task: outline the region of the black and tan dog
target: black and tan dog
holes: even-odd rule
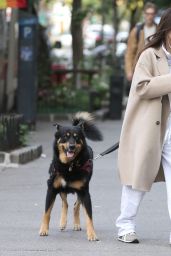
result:
[[[42,237],[48,235],[49,224],[51,211],[57,194],[60,194],[62,201],[62,209],[60,223],[60,229],[63,230],[66,228],[67,220],[67,211],[68,207],[67,198],[67,193],[77,193],[77,199],[74,205],[74,230],[80,231],[80,219],[79,215],[80,207],[81,203],[85,211],[87,232],[88,240],[93,241],[98,240],[94,230],[92,218],[92,208],[91,199],[89,191],[89,184],[93,170],[93,152],[90,146],[87,145],[85,137],[86,138],[96,141],[102,140],[102,136],[100,132],[94,124],[92,116],[86,112],[79,112],[74,117],[72,126],[67,127],[56,124],[57,130],[55,134],[54,149],[54,155],[49,171],[50,177],[48,180],[48,186],[46,198],[45,211],[39,233]]]

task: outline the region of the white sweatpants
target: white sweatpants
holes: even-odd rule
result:
[[[132,187],[130,186],[123,186],[122,190],[121,203],[121,211],[120,215],[117,219],[116,222],[116,226],[118,229],[118,236],[121,236],[131,232],[135,232],[136,224],[136,217],[140,203],[144,196],[145,192],[132,189]],[[166,132],[163,146],[162,155],[162,159],[161,157],[165,177],[167,193],[168,210],[169,212],[170,218],[171,220],[171,114],[170,114],[168,119]]]

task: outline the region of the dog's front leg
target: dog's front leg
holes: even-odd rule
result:
[[[80,206],[81,202],[79,198],[77,198],[77,200],[74,205],[74,230],[76,231],[80,231],[81,230],[80,223]]]
[[[42,236],[47,236],[48,234],[50,218],[51,213],[55,200],[57,192],[52,188],[50,189],[48,188],[46,197],[45,212],[43,216],[43,217],[39,233],[41,237]]]
[[[88,191],[85,192],[80,194],[79,195],[80,199],[83,205],[85,212],[86,219],[87,235],[89,241],[97,241],[99,240],[96,235],[93,224],[92,215],[92,208],[91,199],[90,195]]]
[[[60,223],[60,229],[61,231],[65,229],[67,224],[67,217],[68,207],[67,198],[67,194],[65,193],[60,193],[60,194],[62,201],[62,209]]]

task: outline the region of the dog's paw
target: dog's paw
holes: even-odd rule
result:
[[[95,233],[89,233],[87,236],[88,240],[91,241],[99,241],[99,240],[96,235]]]
[[[44,228],[41,228],[39,232],[39,235],[42,236],[48,236],[48,229]]]
[[[66,228],[66,224],[62,225],[60,225],[60,231],[64,231]]]
[[[66,219],[63,218],[62,217],[59,225],[60,231],[64,231],[66,229],[67,223]]]
[[[74,226],[73,230],[76,231],[81,231],[81,228],[79,224],[74,224]]]

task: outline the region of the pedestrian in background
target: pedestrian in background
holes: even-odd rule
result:
[[[162,16],[156,32],[151,38],[141,53],[137,62],[134,73],[127,105],[122,127],[118,155],[118,164],[120,177],[122,185],[121,210],[120,216],[116,219],[116,225],[118,229],[118,240],[128,243],[139,243],[135,229],[136,225],[135,220],[140,203],[146,191],[150,191],[153,182],[162,181],[166,181],[168,207],[170,218],[171,220],[171,7],[164,12]],[[171,233],[170,235],[170,245],[171,243]]]
[[[155,22],[154,21],[155,15],[156,17],[157,8],[155,4],[150,2],[147,2],[144,7],[143,12],[144,18],[144,22],[142,23],[137,24],[131,31],[128,39],[127,48],[125,55],[125,64],[126,84],[126,96],[128,96],[130,88],[130,86],[133,74],[136,61],[138,53],[142,50],[144,46],[148,41],[148,37],[152,35],[156,32],[156,28],[157,26]]]

